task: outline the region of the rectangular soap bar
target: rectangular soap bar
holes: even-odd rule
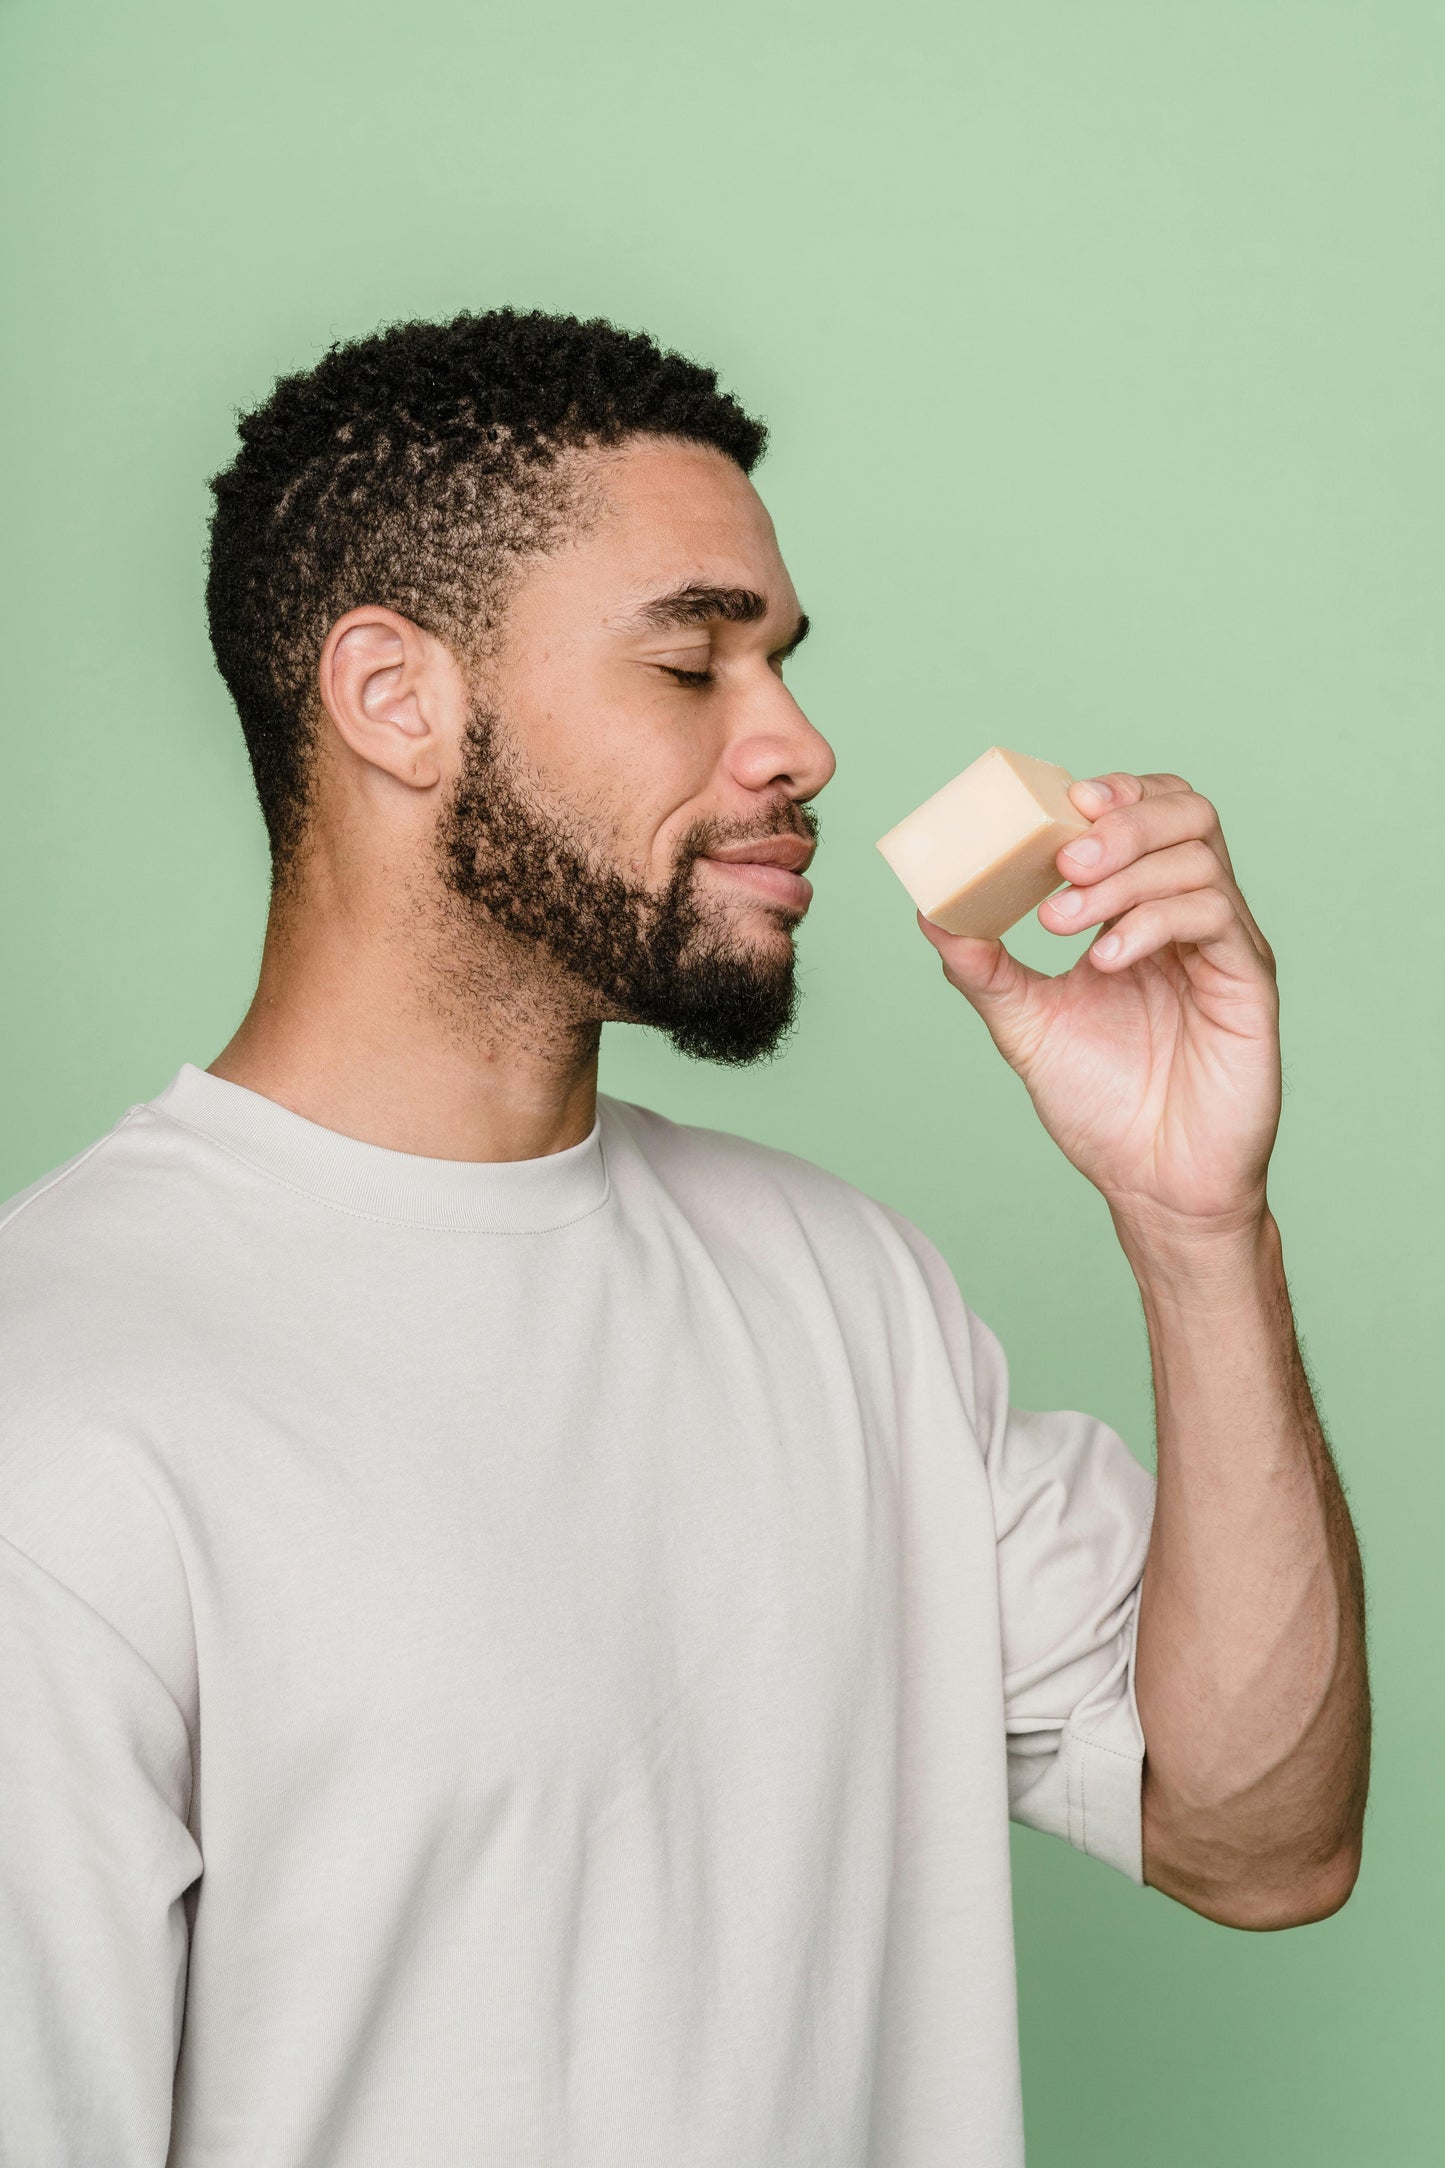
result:
[[[880,839],[877,846],[926,918],[950,933],[997,938],[1042,902],[1062,881],[1053,861],[1058,849],[1092,825],[1067,799],[1072,777],[1063,767],[993,746]]]

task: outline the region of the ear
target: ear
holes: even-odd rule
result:
[[[413,790],[432,788],[448,770],[449,756],[459,739],[465,712],[465,690],[459,668],[447,647],[408,619],[381,606],[362,606],[345,614],[331,627],[320,657],[318,680],[321,702],[343,741],[358,758]]]

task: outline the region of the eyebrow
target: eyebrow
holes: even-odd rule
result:
[[[634,621],[639,628],[655,630],[701,625],[717,621],[742,624],[759,622],[768,615],[769,605],[762,593],[745,588],[689,584],[654,598],[642,607]],[[776,653],[785,658],[795,651],[810,631],[810,619],[801,612],[791,637]]]

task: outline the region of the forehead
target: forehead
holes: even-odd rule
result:
[[[592,558],[598,572],[623,589],[636,594],[687,584],[755,588],[781,611],[796,602],[770,517],[752,482],[729,457],[707,446],[674,439],[635,439],[619,448],[585,454],[583,491],[594,514],[578,544],[580,556]]]

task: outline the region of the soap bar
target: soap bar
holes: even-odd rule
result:
[[[993,746],[880,839],[877,846],[926,918],[949,933],[996,938],[1038,906],[1062,881],[1053,859],[1065,843],[1085,832],[1091,824],[1066,796],[1073,778],[1063,767]]]

